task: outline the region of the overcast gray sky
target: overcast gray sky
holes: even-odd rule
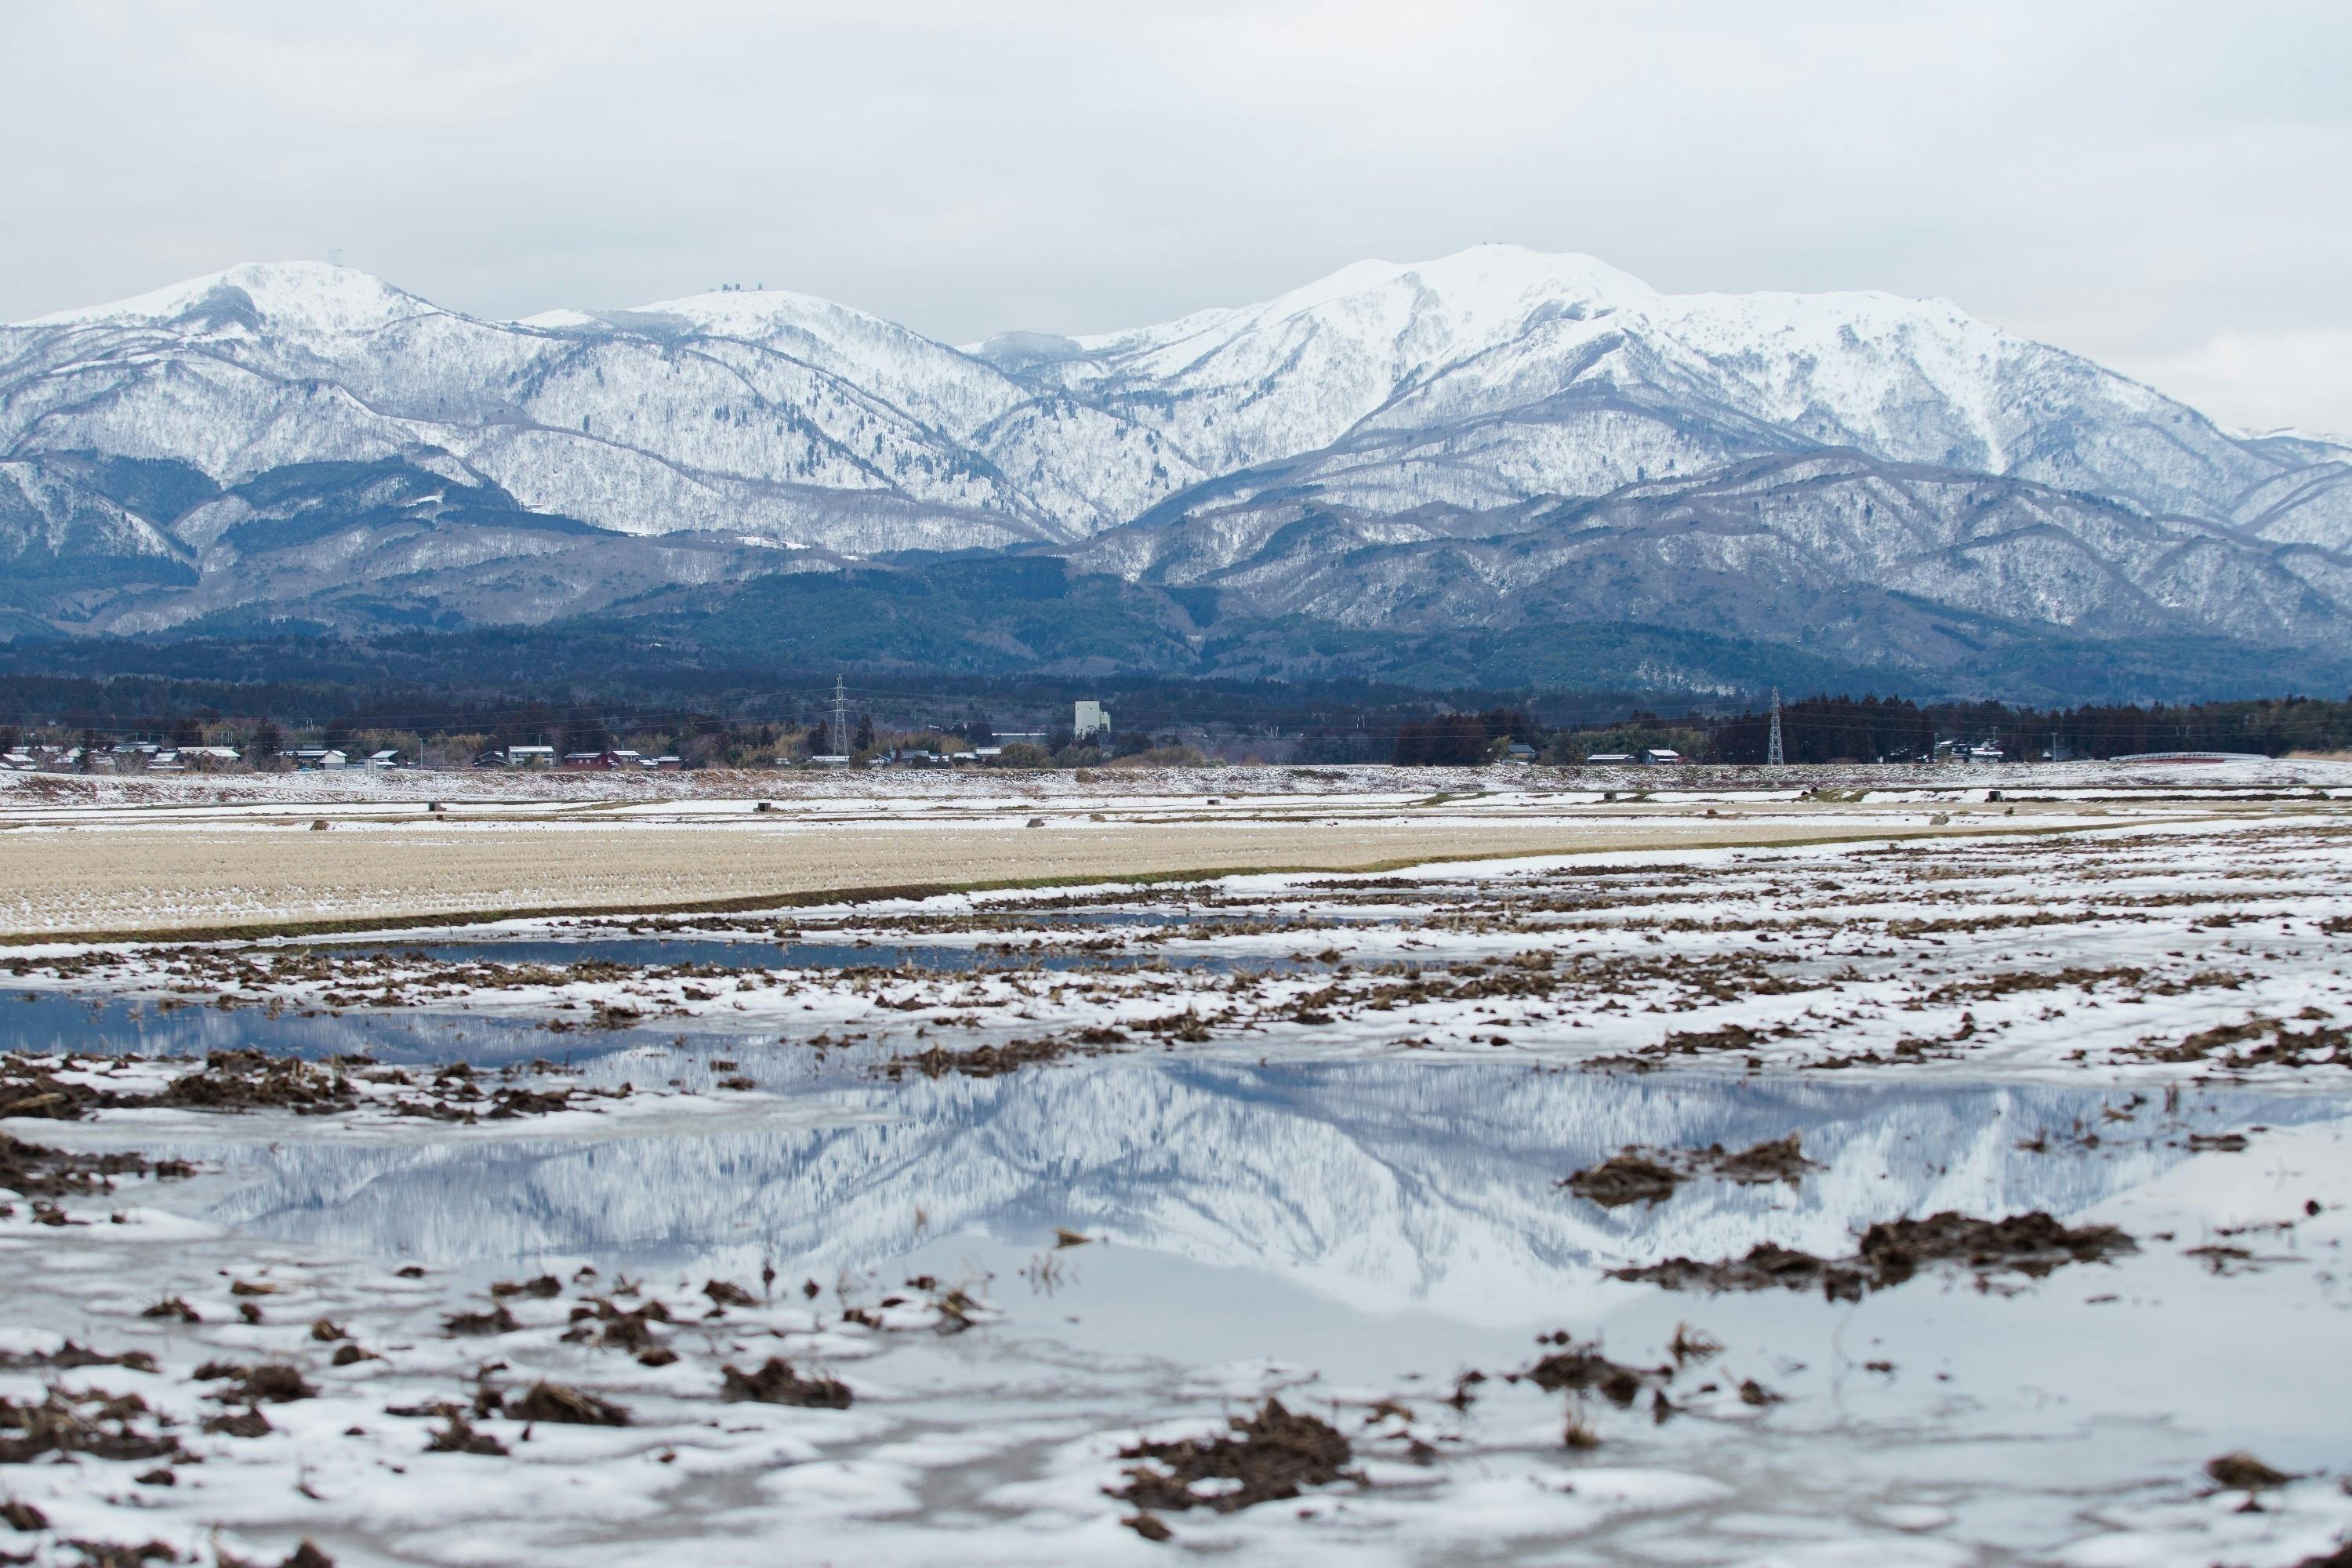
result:
[[[950,342],[1015,327],[1078,333],[1267,297],[1363,256],[1417,260],[1487,239],[1591,252],[1667,289],[1874,288],[1952,298],[1980,317],[2097,357],[2231,422],[2352,428],[2352,5],[1615,5],[1166,0],[1145,3],[559,3],[0,4],[0,146],[8,149],[0,243],[0,320],[120,297],[242,260],[344,254],[346,260],[447,306],[492,316],[642,302],[731,281],[792,288],[858,305]]]

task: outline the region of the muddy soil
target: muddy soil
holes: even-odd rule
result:
[[[1202,1508],[1227,1513],[1267,1501],[1297,1498],[1305,1488],[1328,1485],[1348,1477],[1353,1453],[1349,1440],[1336,1428],[1314,1415],[1292,1413],[1277,1399],[1269,1397],[1253,1415],[1229,1417],[1230,1433],[1173,1441],[1143,1442],[1121,1450],[1121,1459],[1144,1461],[1126,1470],[1127,1481],[1108,1494],[1150,1513]]]

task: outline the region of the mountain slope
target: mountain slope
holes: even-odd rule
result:
[[[50,317],[0,331],[0,446],[12,453],[70,448],[183,461],[226,483],[304,461],[370,461],[436,449],[450,454],[532,510],[581,517],[616,532],[656,533],[707,527],[820,540],[856,551],[1000,543],[1066,535],[1071,528],[1006,481],[969,438],[982,424],[1013,419],[1030,395],[984,366],[869,316],[794,295],[711,296],[603,316],[498,324],[447,312],[347,269],[298,264],[243,267],[117,306]],[[1068,439],[1093,439],[1099,418],[1082,422]]]
[[[1315,497],[1236,504],[1106,533],[1071,552],[1076,563],[1163,585],[1214,588],[1260,615],[1301,615],[1349,626],[1402,628],[1615,619],[1773,639],[1797,613],[1811,642],[1856,654],[1929,658],[1905,624],[1989,617],[2096,637],[2198,631],[2269,646],[2324,645],[2352,634],[2352,562],[2313,545],[2273,542],[2226,524],[2144,516],[2126,506],[2022,481],[1828,451],[1732,464],[1696,478],[1639,483],[1594,500],[1472,514],[1434,507],[1400,515],[1364,513]]]
[[[2121,499],[2150,510],[2217,516],[2294,460],[2233,438],[2193,411],[2072,354],[2001,332],[1949,305],[1879,294],[1666,296],[1592,259],[1489,245],[1424,265],[1362,263],[1267,303],[1068,343],[1059,355],[1003,356],[1010,372],[1155,426],[1199,466],[1225,474],[1276,464],[1282,482],[1322,482],[1338,500],[1398,510],[1418,504],[1487,505],[1538,494],[1584,495],[1776,450],[1846,446],[1882,458],[2023,478]],[[1475,462],[1457,465],[1452,437],[1466,444]]]
[[[869,636],[964,660],[1003,654],[1167,669],[1199,656],[1189,609],[1202,594],[1280,668],[1304,642],[1276,624],[1474,642],[1555,668],[1538,642],[1595,626],[1790,648],[1952,680],[2036,641],[2229,647],[2234,668],[2267,650],[2338,647],[2352,616],[2352,449],[2302,437],[2242,437],[2092,363],[1974,321],[1950,304],[1874,294],[1665,295],[1591,258],[1489,246],[1423,264],[1360,263],[1271,301],[1086,339],[1013,332],[961,352],[852,308],[783,291],[719,291],[625,310],[488,321],[445,310],[358,272],[305,263],[241,266],[132,300],[0,328],[0,605],[71,633],[543,623],[585,613],[681,616],[714,586],[868,563],[851,602],[918,604],[934,587],[889,588],[903,552],[1063,552],[1077,582],[1105,574],[1140,589],[1079,617],[1099,649],[988,611],[940,640],[887,615]]]

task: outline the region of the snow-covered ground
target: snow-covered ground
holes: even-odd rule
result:
[[[274,773],[91,774],[0,772],[0,820],[42,816],[47,807],[198,807],[214,805],[362,806],[439,801],[478,805],[630,802],[859,802],[879,806],[1006,799],[1202,804],[1211,796],[1241,806],[1289,797],[1487,796],[1589,791],[1660,799],[1723,799],[1761,792],[1784,792],[1790,799],[1819,788],[1885,790],[1922,798],[1979,795],[1989,788],[2032,795],[2080,791],[2175,795],[2286,789],[2352,790],[2352,762],[2286,759],[2202,764],[2090,762],[1980,767],[1849,764],[1785,766],[1599,767],[1500,764],[1485,768],[1237,764],[1195,768],[1112,766],[1083,771],[720,769],[646,773],[493,769],[340,771]]]
[[[678,917],[567,917],[339,940],[14,950],[0,1002],[9,1072],[117,1099],[75,1121],[6,1121],[19,1141],[193,1162],[192,1177],[117,1176],[114,1193],[16,1202],[0,1226],[0,1398],[138,1394],[124,1453],[0,1462],[0,1490],[47,1521],[13,1542],[57,1563],[74,1537],[276,1562],[307,1536],[341,1564],[645,1562],[1104,1563],[1222,1551],[1281,1563],[2303,1564],[2352,1529],[2334,1368],[2344,1357],[2352,1110],[2352,826],[2318,778],[2235,780],[2237,800],[2121,798],[2096,777],[2023,835],[1979,798],[1982,832],[1955,837],[1665,850],[982,893]],[[1669,1258],[1737,1258],[1762,1242],[1838,1258],[1874,1223],[1947,1212],[2121,1226],[2130,1251],[2046,1270],[1944,1262],[1848,1301],[1812,1289],[1706,1295],[1609,1275]],[[1139,1444],[1215,1436],[1272,1395],[1346,1443],[1344,1464],[1228,1512],[1249,1480],[1133,1483]],[[1658,1201],[1604,1207],[1559,1185],[1622,1149],[1737,1150],[1794,1135],[1811,1164],[1785,1181],[1695,1176]],[[194,1095],[146,1104],[198,1052],[247,1043],[317,1058],[349,1103],[224,1112]],[[312,1393],[215,1432],[253,1379],[194,1376],[204,1363],[296,1365]],[[1633,1383],[1529,1377],[1559,1332],[1600,1347]],[[776,1355],[815,1406],[723,1399]],[[580,1425],[568,1390],[625,1408],[626,1426]],[[58,1363],[62,1339],[152,1365]],[[447,1320],[506,1310],[478,1336]]]
[[[0,829],[13,876],[0,897],[0,940],[337,930],[541,913],[746,910],[895,890],[1077,884],[1260,869],[1371,870],[1436,860],[1812,842],[1822,838],[2029,833],[2139,824],[2266,820],[2280,812],[2326,815],[2352,795],[2352,766],[2327,763],[2260,763],[2188,772],[2086,766],[1974,774],[1885,768],[1761,781],[1736,770],[1577,774],[1549,770],[1292,770],[952,775],[679,774],[666,780],[496,775],[296,776],[244,782],[19,779],[0,794]]]
[[[0,965],[27,997],[61,991],[152,1000],[164,1009],[142,1026],[166,1049],[190,1005],[350,1015],[427,1009],[549,1029],[571,1047],[631,1026],[744,1036],[762,1056],[856,1044],[882,1068],[937,1072],[1022,1041],[1040,1057],[1172,1048],[1219,1058],[1459,1057],[1630,1068],[1793,1068],[2165,1082],[2198,1076],[2295,1080],[2343,1071],[2342,1020],[2351,1016],[2352,837],[2338,808],[2289,805],[2223,816],[2067,813],[2039,832],[1438,864],[1374,874],[1298,873],[910,898],[710,915],[518,920],[369,941],[349,938],[131,946],[24,945]]]

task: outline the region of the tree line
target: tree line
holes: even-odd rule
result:
[[[1994,702],[1928,702],[1868,695],[1811,696],[1782,705],[1782,753],[1792,763],[1905,762],[1930,759],[1938,742],[1994,746],[2011,760],[2099,759],[2152,752],[2211,751],[2269,755],[2352,751],[2352,702],[2296,697],[2177,705],[2092,704],[2063,709],[2022,708]],[[1730,713],[1665,717],[1643,710],[1610,723],[1546,726],[1516,707],[1438,714],[1398,728],[1389,759],[1401,764],[1468,765],[1490,760],[1513,740],[1531,746],[1545,762],[1574,764],[1594,754],[1669,748],[1691,762],[1760,765],[1769,756],[1770,713],[1768,706]]]

